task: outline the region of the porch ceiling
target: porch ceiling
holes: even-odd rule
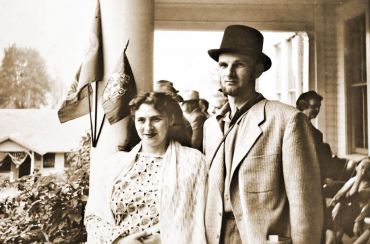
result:
[[[343,3],[345,1],[331,0],[231,0],[155,0],[155,29],[208,30],[223,30],[227,25],[239,23],[249,25],[265,31],[314,31],[316,18],[320,16],[322,5],[332,5],[334,7]]]
[[[155,3],[158,4],[164,3],[169,4],[180,4],[178,3],[185,4],[238,4],[274,4],[281,5],[290,4],[294,5],[299,4],[320,4],[333,3],[346,2],[343,0],[340,1],[336,0],[257,0],[259,1],[253,0],[155,0]]]

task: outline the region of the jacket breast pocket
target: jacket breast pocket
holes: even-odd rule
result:
[[[272,191],[282,186],[283,179],[282,175],[281,160],[280,154],[275,154],[271,155],[258,156],[244,159],[241,166],[239,173],[239,187],[244,188],[244,192],[253,193],[260,193]]]

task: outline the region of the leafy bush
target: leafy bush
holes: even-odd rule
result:
[[[65,243],[76,243],[86,241],[86,233],[83,223],[83,218],[84,210],[88,196],[89,165],[90,159],[90,136],[88,135],[82,139],[81,148],[76,152],[67,154],[67,159],[70,166],[63,175],[58,175],[42,176],[38,173],[30,176],[26,176],[21,178],[17,181],[20,194],[13,198],[0,202],[0,243],[38,243],[42,242]]]

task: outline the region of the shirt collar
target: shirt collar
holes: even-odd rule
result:
[[[240,112],[243,113],[248,110],[248,108],[252,106],[256,103],[264,98],[262,94],[256,92],[254,96],[249,99],[240,106],[238,107],[234,106],[234,108],[232,108],[232,105],[228,102],[224,105],[216,115],[216,119],[219,121],[221,120],[228,121],[232,119],[236,112]],[[254,104],[248,104],[254,100],[255,100]]]

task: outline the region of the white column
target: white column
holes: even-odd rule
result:
[[[138,91],[149,91],[152,87],[153,65],[154,16],[154,0],[100,0],[103,36],[104,63],[105,77],[109,76],[116,64],[123,50],[128,39],[131,41],[126,52],[134,74]],[[111,126],[106,119],[97,147],[91,149],[91,174],[93,178],[94,170],[100,169],[96,167],[106,163],[106,158],[117,150],[117,146],[124,144],[126,139],[125,128],[128,119],[124,119]],[[103,110],[101,104],[101,95],[106,83],[100,82],[98,87],[99,91],[98,106],[98,128],[100,125],[103,114]]]
[[[291,69],[291,52],[290,41],[286,40],[285,40],[281,42],[281,55],[282,59],[284,62],[282,66],[281,67],[281,81],[282,79],[281,88],[281,101],[288,104],[290,103],[289,98],[289,85],[291,77],[290,71]]]
[[[35,174],[34,173],[35,161],[35,153],[33,150],[30,154],[29,152],[29,156],[31,159],[30,174],[31,175]]]
[[[292,65],[293,65],[292,69],[293,77],[295,84],[295,101],[302,92],[303,82],[303,51],[302,38],[298,32],[291,40],[292,42]]]
[[[325,30],[325,12],[324,5],[316,5],[315,8],[315,16],[314,14],[315,20],[314,24],[315,32],[315,43],[316,73],[315,82],[313,85],[311,81],[310,84],[315,86],[310,86],[310,90],[314,90],[325,98],[326,96],[325,91],[326,81],[325,74],[326,70],[325,63],[325,35],[327,34]],[[320,112],[317,118],[314,123],[316,127],[320,128],[321,132],[322,132],[324,137],[324,141],[326,141],[326,107],[323,103],[324,106],[321,106]]]
[[[54,170],[58,173],[62,173],[64,170],[64,153],[55,153],[55,161]]]
[[[10,181],[14,182],[12,181],[16,181],[14,180],[18,179],[19,173],[19,168],[17,168],[15,164],[12,162],[11,161],[11,166]]]

